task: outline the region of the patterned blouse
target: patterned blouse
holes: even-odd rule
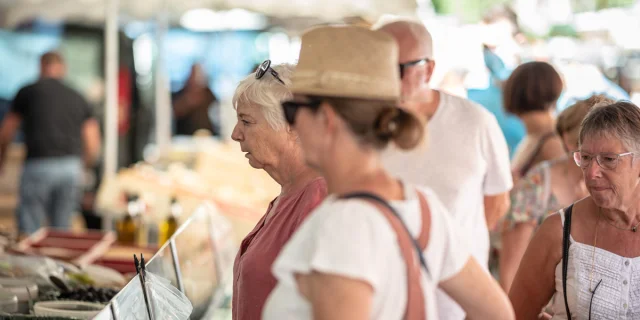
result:
[[[529,170],[527,174],[518,181],[510,193],[511,203],[511,207],[504,219],[501,226],[502,231],[511,229],[520,223],[533,223],[538,226],[548,215],[558,211],[561,207],[551,190],[551,174],[550,167],[559,160],[550,160],[541,162]]]

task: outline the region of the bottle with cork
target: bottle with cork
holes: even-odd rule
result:
[[[138,225],[137,216],[139,215],[138,196],[131,194],[127,194],[127,207],[125,215],[121,220],[117,222],[116,227],[117,235],[117,239],[120,244],[127,245],[135,245],[137,239],[138,229]]]

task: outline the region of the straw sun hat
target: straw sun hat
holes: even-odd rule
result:
[[[375,31],[360,27],[350,26],[324,26],[309,30],[302,35],[300,57],[292,78],[292,93],[299,94],[334,97],[384,100],[396,102],[400,97],[400,85],[397,44],[392,37],[380,31]]]

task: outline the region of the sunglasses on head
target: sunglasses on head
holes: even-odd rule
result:
[[[285,85],[284,81],[280,78],[278,73],[272,68],[270,67],[271,63],[271,60],[266,59],[268,60],[263,61],[260,65],[255,72],[255,78],[257,79],[261,79],[268,72],[277,80],[282,84]]]
[[[416,60],[403,63],[399,64],[400,76],[401,80],[403,78],[405,71],[406,68],[412,66],[419,65],[423,65],[430,61],[430,59],[428,58],[424,58],[422,59]]]
[[[282,106],[284,115],[286,120],[289,125],[293,125],[295,121],[295,117],[298,110],[302,108],[308,108],[313,111],[317,110],[320,106],[322,102],[320,99],[313,99],[304,102],[298,101],[292,101],[294,100],[282,102]]]

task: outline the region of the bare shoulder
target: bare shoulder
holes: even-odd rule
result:
[[[553,159],[561,157],[566,154],[566,153],[561,140],[558,136],[554,136],[544,141],[541,151],[539,155],[541,161]]]
[[[538,233],[546,241],[555,241],[557,240],[562,241],[562,236],[563,220],[562,216],[563,212],[558,211],[545,219],[536,233],[536,237],[538,237]]]
[[[544,250],[537,250],[537,253],[546,256],[548,262],[552,265],[556,265],[561,259],[562,254],[563,224],[562,218],[563,212],[559,211],[551,215],[545,219],[536,232],[531,242],[531,247],[537,247]]]

